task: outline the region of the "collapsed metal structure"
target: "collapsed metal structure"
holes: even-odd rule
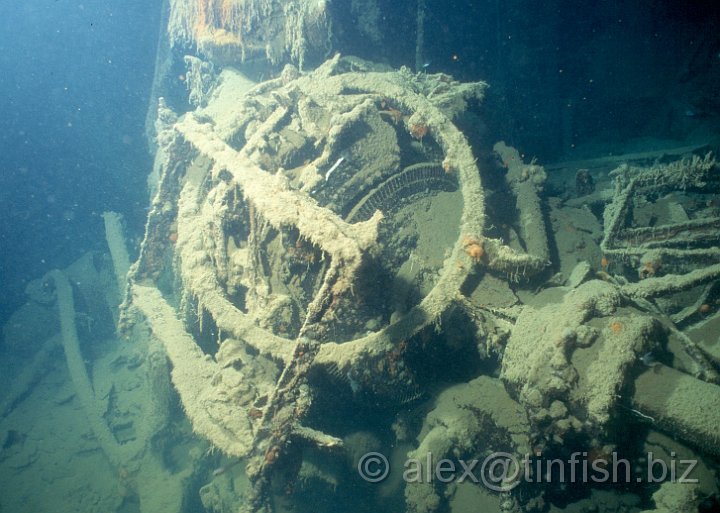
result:
[[[623,431],[651,432],[634,450],[651,438],[670,463],[677,447],[693,456],[720,456],[720,284],[720,172],[711,152],[675,150],[671,158],[660,153],[603,159],[596,178],[612,177],[613,183],[594,194],[589,170],[574,199],[563,193],[544,194],[547,171],[504,143],[470,145],[468,122],[486,91],[485,83],[459,83],[448,75],[396,70],[351,57],[334,56],[309,73],[302,68],[323,61],[332,43],[327,2],[296,0],[169,0],[167,44],[198,50],[184,58],[191,111],[179,117],[161,97],[152,112],[156,160],[150,179],[152,200],[138,258],[131,268],[119,214],[105,213],[105,229],[115,275],[104,256],[89,253],[65,271],[54,271],[28,285],[29,306],[10,327],[13,343],[27,352],[37,336],[28,327],[43,315],[49,327],[57,317],[59,333],[46,341],[0,405],[6,418],[52,366],[55,344],[61,345],[72,385],[54,405],[67,405],[76,395],[87,425],[81,450],[101,450],[118,482],[118,496],[104,496],[104,510],[185,511],[188,496],[213,512],[327,511],[303,497],[331,496],[340,487],[361,489],[361,500],[390,511],[463,513],[471,510],[526,512],[543,510],[544,497],[563,489],[543,476],[511,472],[489,487],[396,479],[392,486],[358,488],[358,456],[369,450],[391,452],[395,463],[412,458],[427,466],[440,459],[476,461],[492,454],[543,459],[584,452],[595,465],[622,443]],[[710,470],[701,464],[699,485],[664,483],[653,496],[657,511],[696,511],[698,497],[719,492]],[[12,428],[3,434],[4,459],[35,474],[37,445],[22,446],[21,433]],[[256,72],[292,60],[274,79],[254,83],[233,66]],[[97,320],[125,336],[88,350],[101,336],[90,329]],[[422,69],[423,2],[418,2],[417,69]],[[158,56],[158,86],[179,55]],[[353,11],[373,14],[373,0],[354,0]],[[178,422],[178,397],[189,423]],[[560,250],[562,237],[576,256]],[[125,300],[116,318],[117,292]],[[653,489],[635,490],[648,501]],[[332,417],[338,408],[351,418]],[[567,162],[554,168],[576,171]]]
[[[232,458],[243,458],[253,491],[245,507],[252,511],[272,510],[271,480],[290,459],[300,457],[289,447],[296,439],[320,448],[340,448],[343,440],[323,429],[323,419],[309,418],[313,397],[331,393],[310,378],[320,372],[354,391],[363,390],[398,407],[427,390],[430,384],[418,382],[405,356],[420,345],[428,328],[442,334],[442,319],[459,314],[473,327],[463,342],[502,364],[501,380],[526,416],[521,429],[486,411],[499,434],[482,434],[486,444],[513,431],[508,450],[519,453],[558,443],[571,431],[601,444],[608,442],[605,430],[619,401],[650,412],[660,427],[711,452],[719,447],[712,417],[688,417],[642,392],[622,401],[619,396],[641,367],[641,356],[651,350],[672,350],[688,375],[666,367],[665,372],[685,384],[685,394],[702,393],[718,404],[717,374],[704,352],[678,330],[650,299],[718,282],[717,218],[698,218],[660,228],[629,227],[631,203],[643,191],[707,187],[715,191],[717,166],[711,156],[631,174],[625,166],[616,172],[618,193],[606,211],[604,254],[636,266],[655,253],[684,261],[683,274],[660,276],[656,266],[637,283],[603,273],[605,281],[594,279],[589,266],[580,266],[555,298],[542,307],[496,299],[494,290],[531,279],[552,264],[539,193],[547,176],[541,166],[523,163],[517,151],[500,143],[494,147],[506,171],[505,186],[516,199],[513,227],[507,230],[508,242],[489,236],[482,175],[466,139],[452,121],[472,101],[482,100],[485,83],[459,84],[447,76],[383,70],[363,61],[336,56],[309,74],[288,65],[277,79],[254,85],[229,67],[219,75],[202,107],[179,118],[161,101],[158,113],[157,185],[139,258],[133,267],[126,314],[138,307],[165,348],[172,364],[172,379],[195,431]],[[408,511],[434,511],[443,504],[438,491],[418,483],[405,488]],[[443,430],[446,445],[468,443]],[[495,380],[482,390],[506,394]],[[432,437],[421,441],[420,447],[433,448]],[[473,442],[462,450],[479,452]],[[686,237],[699,247],[687,248]]]

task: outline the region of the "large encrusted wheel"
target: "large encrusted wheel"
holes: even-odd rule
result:
[[[250,456],[248,474],[261,484],[291,437],[303,437],[321,445],[339,444],[338,440],[300,425],[312,395],[304,376],[312,366],[345,378],[349,385],[389,396],[416,386],[397,354],[414,334],[434,322],[461,297],[461,288],[476,265],[497,265],[507,270],[529,264],[527,255],[515,255],[494,241],[483,240],[484,206],[480,175],[469,145],[451,120],[472,99],[481,99],[485,84],[458,84],[446,76],[371,71],[361,62],[335,58],[306,76],[288,67],[279,78],[253,87],[235,71],[223,71],[204,108],[178,118],[162,104],[159,110],[159,180],[140,257],[133,272],[133,298],[166,348],[174,366],[174,381],[195,429],[230,456]],[[434,229],[424,232],[416,228],[430,221]]]

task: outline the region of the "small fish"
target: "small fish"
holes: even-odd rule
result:
[[[241,459],[235,459],[216,469],[212,471],[212,476],[215,477],[219,476],[224,474],[235,466],[240,463]]]
[[[659,365],[660,365],[660,362],[658,362],[652,352],[651,350],[643,355],[640,358],[642,362],[645,366],[652,367]]]
[[[338,159],[332,167],[326,172],[325,177],[325,181],[328,181],[331,175],[340,165],[345,159],[344,155],[338,158]]]
[[[361,386],[352,376],[350,371],[348,371],[346,375],[349,384],[353,394],[355,396],[360,392]]]

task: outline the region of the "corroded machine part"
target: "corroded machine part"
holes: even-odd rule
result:
[[[703,157],[695,156],[668,164],[641,168],[623,165],[611,172],[615,180],[615,193],[612,202],[606,207],[604,237],[600,247],[607,256],[626,261],[637,267],[639,278],[646,278],[669,272],[678,273],[720,261],[720,248],[716,245],[720,226],[720,216],[715,212],[701,212],[690,217],[680,202],[676,202],[665,217],[649,226],[637,222],[643,218],[638,213],[642,207],[672,192],[694,192],[700,197],[712,198],[720,188],[715,157],[708,153]]]
[[[546,271],[554,257],[540,199],[547,176],[542,166],[524,163],[516,150],[500,142],[495,147],[504,188],[516,207],[507,210],[511,225],[505,234],[486,219],[485,190],[473,151],[452,120],[472,102],[482,100],[485,83],[461,84],[444,75],[382,70],[359,59],[334,57],[307,75],[288,65],[276,79],[255,85],[229,67],[196,91],[198,109],[178,118],[161,100],[158,112],[157,184],[138,261],[131,270],[131,302],[142,311],[173,362],[173,381],[195,430],[228,455],[245,458],[246,472],[255,487],[248,508],[254,512],[269,508],[269,485],[278,468],[309,468],[311,461],[298,461],[297,446],[337,449],[344,443],[310,415],[313,398],[330,393],[321,383],[339,383],[358,401],[366,392],[378,401],[399,406],[432,386],[417,380],[407,354],[421,361],[429,344],[460,344],[476,349],[481,358],[498,358],[506,394],[499,381],[463,383],[473,395],[487,392],[518,415],[508,449],[517,452],[562,446],[569,436],[604,444],[606,429],[618,410],[645,403],[645,397],[624,397],[647,352],[672,351],[688,372],[703,380],[717,381],[717,374],[702,352],[653,301],[679,292],[712,285],[720,274],[716,260],[684,268],[681,275],[650,274],[640,281],[594,272],[585,261],[563,286],[548,284],[546,289],[523,290],[525,281]],[[671,239],[681,227],[646,237],[647,231],[626,225],[633,195],[641,191],[637,181],[607,208],[604,248],[621,262],[635,262],[647,251],[662,251],[664,259],[681,250],[713,255],[712,221],[690,220],[697,248],[684,250]],[[478,432],[497,410],[465,411],[467,401],[427,416],[427,437],[419,436],[420,452],[430,442],[459,453],[487,450],[482,444],[466,444],[441,417],[456,415]],[[442,509],[441,496],[425,487],[406,488],[408,508]],[[663,410],[664,428],[681,438],[683,429],[671,404]],[[695,168],[708,175],[716,167],[711,157],[666,168]],[[493,420],[498,436],[509,429],[498,417]],[[461,320],[463,328],[443,326],[443,319]],[[444,402],[453,398],[451,390],[436,397]],[[648,174],[662,181],[664,169]],[[709,439],[699,432],[690,442]],[[509,243],[488,234],[507,235]],[[640,237],[639,246],[625,246]]]
[[[635,392],[633,398],[633,405],[636,410],[646,415],[662,429],[669,432],[681,434],[682,438],[706,452],[715,456],[720,456],[720,433],[717,428],[720,424],[720,387],[697,379],[669,367],[658,365],[648,369],[637,377],[634,382]]]
[[[310,368],[320,368],[339,376],[350,376],[359,387],[412,390],[416,385],[401,364],[384,365],[412,335],[435,321],[458,300],[461,288],[474,268],[487,262],[517,274],[528,257],[483,238],[484,214],[483,190],[473,154],[452,120],[471,98],[481,99],[485,84],[458,84],[447,77],[396,72],[348,71],[364,63],[335,58],[307,76],[288,68],[280,78],[237,94],[237,73],[226,69],[205,108],[176,119],[162,104],[159,111],[160,170],[159,181],[139,259],[133,270],[133,303],[144,313],[174,364],[173,378],[194,428],[227,454],[249,457],[248,474],[262,484],[290,438],[303,438],[321,446],[337,446],[339,440],[301,425],[311,397],[305,377]],[[400,223],[414,223],[411,205],[423,201],[431,210],[446,195],[454,200],[452,222],[433,245]],[[403,268],[410,279],[410,289],[376,289],[376,272],[391,278]],[[156,287],[165,283],[179,284],[174,293],[185,307],[175,313]],[[232,99],[232,111],[222,106]],[[166,254],[174,254],[172,267]]]

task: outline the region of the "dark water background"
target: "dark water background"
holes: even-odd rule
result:
[[[139,236],[148,202],[144,182],[152,165],[143,131],[149,98],[162,5],[156,0],[28,0],[21,2],[1,1],[0,10],[0,325],[22,301],[25,283],[56,267],[65,267],[87,250],[104,248],[101,213],[112,209],[125,214],[131,236]],[[482,114],[490,140],[504,139],[546,164],[554,159],[583,157],[590,145],[603,147],[605,152],[624,149],[630,139],[649,137],[681,143],[692,138],[717,137],[717,120],[720,115],[720,8],[707,1],[513,1],[427,0],[424,59],[428,72],[446,71],[461,80],[486,80],[491,85]],[[336,0],[329,5],[337,21],[335,46],[343,53],[415,68],[415,0],[380,0],[379,39],[371,41],[359,32],[348,2]]]
[[[66,266],[89,249],[103,247],[103,233],[101,213],[106,210],[118,210],[125,214],[131,226],[138,228],[147,205],[145,181],[151,162],[143,132],[148,93],[152,78],[160,12],[160,3],[141,0],[31,0],[20,2],[2,0],[0,7],[0,323],[4,321],[23,299],[24,282],[38,277],[53,268]]]

